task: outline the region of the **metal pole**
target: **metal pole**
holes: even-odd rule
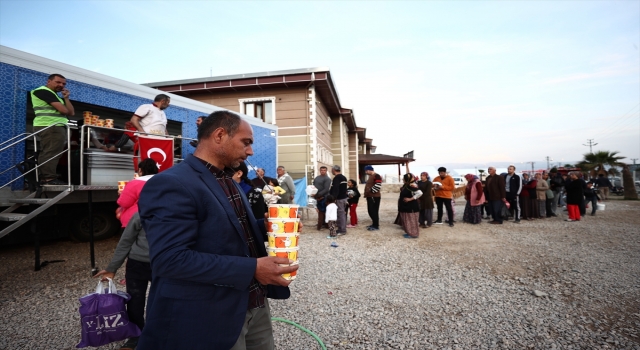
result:
[[[67,184],[69,189],[71,189],[71,184],[72,186],[71,179],[71,142],[71,136],[70,138],[71,130],[69,124],[66,124],[65,127],[66,127],[67,137]]]
[[[86,125],[83,125],[80,129],[80,185],[84,185],[84,135],[87,129]]]
[[[99,271],[95,266],[95,262],[94,239],[94,228],[93,224],[92,205],[92,191],[90,190],[86,192],[88,192],[88,199],[89,227],[90,257],[92,270],[91,271],[91,276],[93,276]]]
[[[30,228],[31,231],[34,235],[34,240],[35,262],[35,271],[39,271],[41,269],[40,256],[40,243],[39,234],[38,230],[37,225],[38,218],[36,216],[31,223]]]
[[[35,135],[33,137],[34,151],[34,155],[37,155],[38,153],[37,139]],[[39,177],[38,172],[39,174],[39,169],[36,169],[35,174],[36,184],[36,186],[39,186]],[[36,168],[39,166],[39,157],[37,156],[35,157],[36,163]]]

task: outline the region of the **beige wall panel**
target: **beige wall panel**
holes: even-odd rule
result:
[[[216,93],[215,91],[209,95],[217,99],[235,99],[237,104],[237,99],[268,97],[276,97],[276,102],[282,101],[285,102],[306,100],[306,89],[302,88],[298,88],[294,89],[274,89],[264,90],[260,89],[252,90],[247,90],[232,92]]]
[[[230,109],[232,108],[237,111],[239,107],[239,99],[266,97],[276,97],[276,111],[279,111],[279,104],[282,103],[298,102],[298,103],[306,101],[307,90],[303,88],[297,88],[295,89],[280,89],[266,90],[244,91],[217,93],[215,91],[212,93],[205,93],[188,95],[187,97],[192,99]],[[289,108],[284,108],[288,110]]]
[[[308,131],[306,127],[300,128],[288,129],[284,129],[280,127],[278,130],[278,135],[281,136],[297,136],[301,135],[308,136],[307,131]]]
[[[308,106],[308,104],[306,100],[302,101],[292,101],[290,102],[276,101],[276,114],[277,116],[279,111],[285,111],[300,110],[304,111]]]
[[[307,148],[309,145],[309,137],[306,135],[300,135],[302,136],[284,137],[278,137],[278,145],[301,145],[298,147],[303,147]]]
[[[306,116],[295,119],[283,119],[277,118],[276,123],[279,128],[288,127],[300,127],[300,129],[305,129],[302,127],[306,127],[308,126],[306,118]]]
[[[321,104],[317,106],[316,112],[317,114],[317,135],[319,145],[321,145],[326,148],[331,149],[331,133],[328,129],[328,114]]]
[[[283,163],[287,163],[291,164],[295,163],[297,164],[295,168],[299,170],[303,169],[303,165],[306,164],[307,159],[306,154],[302,153],[285,153],[283,152],[279,157],[279,162],[283,164],[279,164],[285,166],[288,170],[290,167]]]
[[[293,119],[300,120],[304,123],[308,122],[307,121],[308,110],[304,109],[299,109],[297,110],[276,110],[276,122],[280,123],[278,122],[285,120],[291,120]]]
[[[324,132],[326,136],[331,134],[331,130],[329,130],[328,125],[328,118],[329,114],[328,113],[322,104],[317,104],[316,107],[316,111],[318,119],[317,122],[317,128],[320,133]]]

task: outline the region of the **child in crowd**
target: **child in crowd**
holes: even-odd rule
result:
[[[335,238],[337,235],[337,206],[335,203],[335,198],[331,194],[326,197],[327,208],[326,206],[325,221],[329,227],[330,235],[326,238]]]
[[[264,178],[268,184],[263,189],[262,193],[265,201],[269,204],[277,204],[278,200],[281,198],[280,195],[286,193],[286,191],[280,187],[278,181],[272,178],[268,178]]]
[[[356,209],[361,195],[357,187],[357,182],[351,178],[347,183],[348,187],[347,191],[348,197],[348,202],[347,213],[350,213],[350,225],[345,226],[348,228],[353,228],[357,226],[358,221]]]

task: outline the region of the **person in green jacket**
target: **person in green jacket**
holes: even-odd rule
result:
[[[38,87],[30,92],[35,118],[33,122],[34,132],[47,128],[39,134],[40,142],[38,161],[40,178],[41,185],[62,185],[67,183],[57,179],[56,169],[58,162],[67,140],[66,129],[65,127],[69,117],[75,114],[74,107],[69,99],[70,93],[66,88],[66,78],[59,74],[51,74],[48,78],[46,85]]]

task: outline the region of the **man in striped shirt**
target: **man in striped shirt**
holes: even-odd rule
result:
[[[367,205],[368,213],[372,220],[372,224],[367,229],[371,231],[379,230],[379,210],[381,198],[381,193],[382,179],[380,175],[374,172],[374,168],[370,165],[365,166],[365,172],[368,176],[364,191],[364,196],[367,201]]]

